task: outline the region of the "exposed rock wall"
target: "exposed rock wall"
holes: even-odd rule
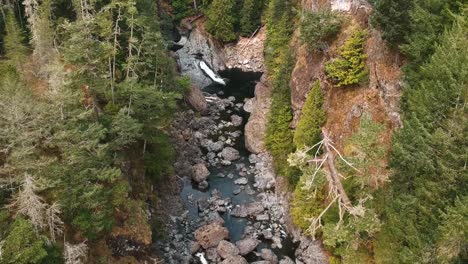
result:
[[[226,64],[227,68],[238,68],[244,71],[265,72],[264,63],[264,58],[263,53],[266,36],[266,27],[261,27],[252,37],[241,37],[238,42],[234,44],[230,44],[225,47],[223,51],[226,58]]]
[[[271,98],[272,88],[268,84],[267,78],[267,74],[265,73],[257,84],[255,88],[255,97],[249,100],[244,108],[246,111],[251,112],[248,122],[245,127],[245,140],[246,148],[251,152],[256,154],[261,153],[267,151],[265,143],[266,131],[268,116],[271,104]]]

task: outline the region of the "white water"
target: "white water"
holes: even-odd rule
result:
[[[226,84],[226,82],[211,69],[204,61],[200,61],[199,65],[202,70],[215,82],[225,86]]]

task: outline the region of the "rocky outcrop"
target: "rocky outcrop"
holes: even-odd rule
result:
[[[266,27],[261,27],[252,38],[248,37],[241,37],[237,43],[228,45],[224,48],[224,52],[226,59],[226,66],[229,68],[238,68],[244,71],[264,72],[264,58],[263,53],[266,36]]]
[[[227,239],[229,236],[229,231],[218,223],[211,223],[213,224],[206,225],[199,228],[195,231],[195,238],[202,248],[207,249],[213,247],[217,247],[219,243],[223,240]]]
[[[264,207],[262,203],[258,202],[254,202],[246,205],[239,205],[236,207],[231,211],[231,215],[238,217],[247,217],[249,216],[254,217],[263,212],[264,211]]]
[[[264,248],[264,249],[261,250],[260,255],[262,258],[263,259],[267,261],[272,264],[276,264],[278,263],[278,259],[276,255],[274,254],[272,250]]]
[[[191,106],[197,111],[200,112],[204,112],[207,108],[207,104],[206,99],[202,92],[198,87],[194,86],[193,85],[190,91],[186,96],[186,99],[190,105]]]
[[[323,264],[328,262],[327,257],[324,253],[318,241],[313,241],[303,237],[300,242],[299,248],[297,249],[295,253],[296,257],[296,263],[319,264]]]
[[[271,104],[271,87],[267,83],[267,74],[265,73],[257,84],[255,88],[255,96],[249,103],[249,107],[251,111],[251,114],[247,123],[245,127],[245,145],[247,149],[251,152],[256,154],[261,153],[266,151],[265,139],[266,135],[266,131],[268,115]]]
[[[203,31],[202,27],[198,26],[191,31],[187,41],[183,47],[176,52],[176,58],[182,75],[189,76],[192,84],[198,87],[204,87],[212,83],[212,80],[204,74],[200,67],[199,62],[202,60],[206,62],[215,72],[226,69],[222,51],[208,35]]]

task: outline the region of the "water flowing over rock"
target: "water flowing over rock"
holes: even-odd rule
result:
[[[211,79],[204,74],[199,65],[200,59],[206,61],[215,72],[226,69],[225,68],[224,58],[222,56],[222,52],[208,36],[199,28],[195,27],[190,33],[187,41],[183,47],[176,52],[176,55],[179,67],[182,74],[190,77],[192,83],[198,87],[203,87],[207,86],[213,82]]]
[[[219,242],[226,239],[229,237],[229,231],[218,223],[211,223],[213,224],[206,225],[199,228],[195,231],[195,237],[197,241],[200,245],[202,247],[205,249],[218,246]]]

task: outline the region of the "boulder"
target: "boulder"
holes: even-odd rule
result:
[[[285,256],[282,260],[280,260],[279,264],[295,264],[294,261],[289,258],[290,257]]]
[[[236,256],[231,256],[227,258],[219,264],[248,264],[247,260],[244,258],[238,255]]]
[[[233,161],[239,159],[240,157],[239,151],[231,147],[227,147],[222,150],[221,155],[224,159],[224,160],[229,161]]]
[[[234,181],[235,184],[240,185],[246,185],[248,183],[248,179],[244,177],[237,179]]]
[[[239,249],[233,244],[225,240],[223,240],[218,244],[217,251],[220,256],[224,259],[229,258],[227,257],[239,255]]]
[[[277,264],[278,263],[278,259],[276,255],[274,254],[272,250],[265,248],[261,250],[260,255],[264,260],[268,261],[273,264]]]
[[[207,104],[206,99],[202,92],[198,87],[194,86],[193,85],[190,91],[186,96],[186,99],[191,106],[198,112],[202,112],[206,111],[207,107]]]
[[[249,216],[254,217],[264,212],[264,207],[262,203],[258,202],[253,202],[255,203],[249,203],[251,204],[237,206],[231,211],[231,215],[238,217],[245,217]]]
[[[260,240],[253,238],[247,238],[236,242],[236,246],[238,247],[240,255],[246,255],[253,251],[261,242]]]
[[[231,118],[231,123],[234,124],[232,125],[236,127],[242,125],[243,119],[243,118],[237,115],[232,115]]]
[[[229,233],[228,229],[222,226],[218,223],[211,223],[211,224],[203,226],[199,228],[195,231],[195,238],[202,248],[206,249],[218,246],[219,242],[228,238],[229,237]]]
[[[192,178],[195,182],[200,183],[206,180],[208,177],[210,173],[206,166],[204,164],[200,163],[195,165],[193,165],[191,170],[192,174]]]

